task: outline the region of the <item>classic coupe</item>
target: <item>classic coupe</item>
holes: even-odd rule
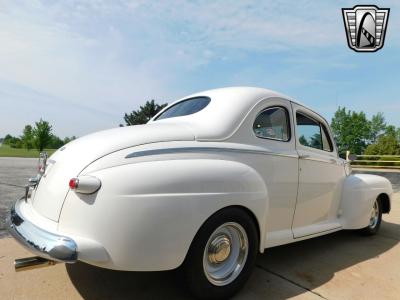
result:
[[[181,99],[166,107],[144,125],[123,127],[99,132],[79,138],[62,147],[51,156],[41,155],[38,175],[30,179],[24,196],[12,206],[8,222],[9,230],[15,238],[37,256],[15,261],[16,270],[59,262],[72,263],[79,261],[105,268],[130,271],[155,271],[179,268],[190,290],[197,298],[210,299],[228,298],[238,291],[249,277],[257,256],[268,248],[312,238],[345,229],[356,229],[367,235],[377,234],[383,213],[389,213],[391,207],[392,187],[388,180],[380,176],[352,174],[349,162],[340,158],[328,122],[319,114],[287,96],[261,88],[233,87],[200,92]]]

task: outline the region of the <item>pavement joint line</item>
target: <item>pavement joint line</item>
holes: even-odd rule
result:
[[[17,185],[9,183],[0,182],[0,185],[13,186],[14,187],[25,188],[25,186]]]
[[[280,278],[291,283],[292,284],[300,288],[310,292],[315,295],[323,299],[329,300],[325,297],[317,292],[314,291],[292,280],[284,276],[269,269],[262,266],[263,265],[256,264],[256,267],[262,270]]]

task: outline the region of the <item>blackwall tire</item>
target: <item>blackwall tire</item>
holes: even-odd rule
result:
[[[183,272],[184,278],[191,293],[198,299],[228,299],[240,290],[250,276],[255,263],[259,244],[258,231],[255,223],[253,219],[245,210],[235,207],[224,209],[216,213],[208,219],[195,236],[183,265]]]
[[[379,230],[381,224],[382,218],[382,204],[379,198],[374,201],[373,208],[372,207],[370,222],[368,226],[360,230],[361,235],[370,236],[377,234]]]

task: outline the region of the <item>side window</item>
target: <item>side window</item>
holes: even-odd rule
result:
[[[320,127],[319,123],[309,118],[302,114],[298,113],[296,114],[297,124],[297,132],[299,139],[300,144],[304,146],[310,147],[322,150],[322,143]]]
[[[331,140],[329,136],[327,128],[322,124],[321,125],[321,130],[322,138],[323,150],[330,152],[334,151],[333,150],[333,145]]]
[[[282,141],[288,141],[290,138],[290,130],[288,112],[285,108],[281,107],[272,107],[264,110],[257,116],[253,125],[253,130],[256,136],[260,138],[272,139]]]
[[[297,134],[301,145],[313,148],[331,152],[333,149],[332,143],[329,137],[328,132],[324,125],[300,113],[296,113],[297,125]]]

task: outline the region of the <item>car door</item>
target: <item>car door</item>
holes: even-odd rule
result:
[[[276,97],[261,100],[250,112],[240,129],[236,132],[235,136],[231,141],[248,145],[252,145],[260,149],[262,154],[246,156],[246,164],[251,165],[260,175],[263,179],[267,188],[268,200],[266,215],[265,233],[266,241],[265,247],[271,247],[289,242],[293,240],[292,228],[293,214],[295,209],[298,185],[298,155],[295,146],[294,124],[293,124],[291,104],[289,100]]]
[[[297,238],[332,230],[340,228],[340,224],[338,221],[338,212],[341,196],[342,185],[345,175],[343,166],[338,156],[327,122],[317,114],[298,104],[292,103],[296,138],[296,147],[299,157],[299,184],[295,212],[292,225],[293,234],[294,238]]]

